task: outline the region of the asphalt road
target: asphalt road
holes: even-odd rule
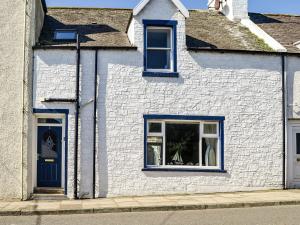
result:
[[[282,206],[280,207],[246,208],[242,209],[221,209],[197,211],[186,211],[164,212],[152,212],[130,213],[102,214],[72,215],[50,216],[39,216],[17,217],[0,217],[0,225],[80,225],[300,225],[300,206]]]

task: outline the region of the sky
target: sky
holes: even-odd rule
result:
[[[249,12],[270,13],[295,14],[300,15],[300,0],[248,0],[249,4]],[[46,0],[48,7],[55,6],[59,6],[82,7],[96,7],[103,8],[101,7],[114,8],[132,8],[137,5],[140,0]],[[182,0],[185,6],[190,9],[207,9],[207,0]]]

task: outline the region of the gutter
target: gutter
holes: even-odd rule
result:
[[[291,56],[300,57],[300,51],[299,53],[287,52],[265,51],[246,50],[236,49],[225,49],[215,48],[191,47],[187,47],[186,50],[192,52],[204,52],[221,53],[242,54],[265,55],[269,55],[280,56],[283,54],[287,56]],[[114,51],[112,50],[119,51],[117,50],[128,51],[136,51],[139,49],[135,46],[81,46],[81,49],[88,50],[107,50]],[[76,46],[48,46],[37,45],[32,47],[35,50],[76,50]]]
[[[95,67],[94,90],[94,109],[93,134],[93,199],[95,199],[95,195],[96,177],[96,151],[97,153],[96,145],[97,131],[96,133],[97,127],[97,96],[98,78],[97,76],[98,72],[98,50],[95,50]]]
[[[267,51],[261,51],[249,50],[231,49],[224,49],[214,48],[216,49],[208,48],[191,47],[187,47],[187,50],[193,52],[207,52],[218,53],[235,54],[260,55],[265,55],[282,56],[282,55],[289,56],[300,57],[300,51],[299,53],[285,52]]]
[[[90,50],[132,50],[136,51],[138,48],[135,46],[81,46],[81,49]],[[59,50],[76,50],[76,48],[75,46],[67,45],[63,46],[53,45],[37,45],[32,47],[34,48],[32,49],[39,50],[39,49],[44,50],[52,49]]]
[[[79,103],[80,75],[80,44],[79,35],[77,32],[77,40],[76,53],[77,57],[76,64],[76,96],[75,100],[76,104],[75,113],[75,138],[74,159],[74,199],[78,199],[78,146],[79,126],[79,113],[80,107]]]

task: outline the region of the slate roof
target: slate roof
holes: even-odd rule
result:
[[[58,42],[53,41],[54,31],[57,29],[77,29],[81,35],[81,46],[92,47],[117,48],[134,48],[129,41],[126,33],[132,14],[132,9],[107,9],[85,8],[48,8],[48,12],[45,21],[41,36],[38,45],[43,47],[56,46],[74,46],[74,43]],[[273,51],[265,43],[254,35],[246,28],[242,27],[239,23],[231,22],[224,16],[217,12],[205,10],[190,10],[190,16],[186,22],[187,47],[191,49],[215,49],[238,50],[261,51]]]
[[[286,48],[287,48],[288,52],[295,53],[300,53],[300,49],[293,45],[300,40],[300,16],[293,15],[265,14],[250,13],[249,15],[252,21],[256,23],[259,26],[266,32],[274,38]]]
[[[273,51],[265,43],[252,33],[246,28],[242,26],[238,23],[232,22],[220,13],[214,11],[202,10],[190,10],[190,18],[187,19],[186,24],[187,46],[190,48],[221,49],[238,50],[265,51]]]
[[[132,10],[116,9],[68,8],[48,8],[48,12],[45,18],[44,26],[40,38],[40,44],[46,46],[74,46],[74,43],[58,42],[53,41],[54,31],[57,29],[76,29],[81,35],[80,41],[82,46],[88,46],[92,47],[94,46],[117,47],[132,47],[127,36],[126,32],[129,21],[131,17]]]

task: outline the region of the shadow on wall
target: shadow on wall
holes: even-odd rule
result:
[[[97,149],[98,149],[96,161],[97,165],[96,170],[96,174],[98,174],[98,183],[96,180],[96,193],[98,189],[99,197],[107,197],[108,191],[108,166],[107,143],[107,119],[106,114],[107,112],[106,107],[107,85],[107,79],[108,70],[107,65],[103,74],[98,69],[98,97],[97,102],[98,134],[98,140]],[[98,57],[98,66],[100,63],[101,57]]]
[[[201,68],[206,69],[226,70],[230,71],[235,70],[257,70],[276,71],[281,75],[281,60],[280,56],[276,56],[253,54],[247,54],[214,52],[204,51],[196,52],[190,51],[189,55],[194,63]]]

